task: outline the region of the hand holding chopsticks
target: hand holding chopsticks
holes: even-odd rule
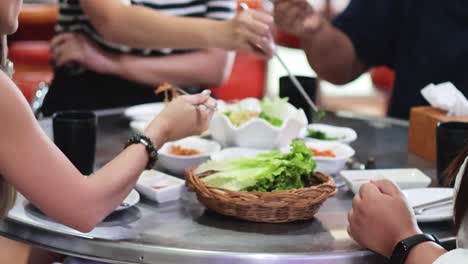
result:
[[[167,105],[169,102],[169,93],[173,94],[172,95],[172,99],[176,98],[178,94],[187,95],[193,95],[180,88],[167,83],[164,83],[164,84],[156,88],[154,92],[156,94],[164,93],[164,101]],[[213,111],[217,111],[217,102],[213,99],[214,103],[212,104],[206,103],[206,102],[199,104],[194,104],[198,106],[202,105],[208,109],[209,109]],[[209,90],[204,90],[201,94],[209,96],[211,95],[211,91]]]
[[[273,54],[278,60],[286,71],[291,81],[295,87],[301,94],[313,111],[312,115],[312,119],[315,121],[319,121],[320,120],[325,116],[325,112],[321,110],[319,110],[317,106],[315,104],[310,98],[304,88],[295,76],[296,75],[293,75],[291,71],[285,62],[278,53],[275,45],[272,41],[273,53]],[[248,10],[249,8],[247,4],[243,2],[239,4],[242,9],[244,10]],[[259,49],[261,50],[261,46],[255,45],[254,48]]]

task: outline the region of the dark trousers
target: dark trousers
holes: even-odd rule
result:
[[[87,71],[75,75],[69,74],[61,70],[56,70],[54,79],[51,84],[49,91],[44,101],[42,111],[45,116],[49,116],[58,111],[71,110],[94,110],[121,107],[152,102],[158,101],[162,101],[162,95],[154,95],[154,87],[147,86],[123,79],[119,77],[111,75],[105,75]]]

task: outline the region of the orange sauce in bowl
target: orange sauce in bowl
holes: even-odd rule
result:
[[[172,145],[169,151],[170,154],[180,156],[192,156],[201,154],[201,151],[195,149],[185,148],[182,147],[178,145]]]
[[[331,150],[325,150],[321,151],[314,148],[309,148],[312,153],[317,157],[327,157],[336,158],[336,154]]]

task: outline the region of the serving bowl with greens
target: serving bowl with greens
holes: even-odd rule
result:
[[[312,157],[312,153],[303,141],[293,141],[290,152],[284,153],[277,150],[260,154],[256,157],[246,158],[238,158],[215,161],[208,161],[186,173],[186,183],[190,191],[196,192],[199,201],[208,208],[223,215],[227,215],[250,221],[261,222],[280,223],[311,219],[327,199],[336,193],[336,187],[333,178],[324,174],[315,171],[316,164]]]
[[[307,119],[303,110],[296,108],[287,101],[287,97],[282,99],[278,98],[273,99],[265,98],[262,101],[255,98],[247,98],[236,103],[230,104],[219,102],[218,107],[219,111],[215,114],[210,124],[210,132],[214,140],[219,142],[226,147],[232,147],[232,146],[268,149],[278,148],[289,145],[291,142],[307,124]]]
[[[338,142],[348,144],[353,142],[357,139],[357,135],[356,131],[350,128],[346,127],[342,127],[323,124],[309,124],[307,128],[301,131],[300,136],[306,140],[314,141],[331,142]]]

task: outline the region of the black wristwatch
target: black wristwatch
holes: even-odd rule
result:
[[[148,154],[149,159],[147,164],[146,169],[152,169],[154,166],[157,160],[158,155],[157,150],[153,143],[152,142],[149,138],[145,136],[140,134],[137,134],[133,136],[126,142],[125,148],[133,144],[143,144]]]
[[[417,245],[421,243],[428,242],[434,242],[438,244],[440,244],[438,240],[434,235],[430,234],[418,234],[405,239],[401,241],[396,245],[388,263],[389,264],[404,264],[405,261],[409,254],[411,249]]]

